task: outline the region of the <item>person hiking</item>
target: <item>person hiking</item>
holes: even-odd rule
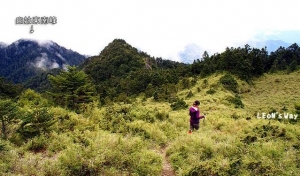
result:
[[[189,108],[190,122],[190,129],[188,133],[192,133],[193,130],[198,130],[199,128],[200,119],[205,118],[205,116],[200,116],[200,108],[199,110],[200,101],[196,100],[197,101],[194,101],[193,105]]]

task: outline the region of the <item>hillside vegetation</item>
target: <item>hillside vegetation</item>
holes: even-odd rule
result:
[[[189,74],[190,74],[188,65],[168,60],[164,60],[161,58],[156,58],[152,57],[146,53],[138,50],[121,39],[116,39],[103,49],[99,55],[87,59],[80,67],[85,73],[89,75],[94,82],[102,104],[106,104],[112,101],[126,101],[127,96],[135,96],[143,92],[145,93],[147,97],[151,97],[156,91],[157,99],[164,100],[174,99],[174,92],[175,86],[179,81],[182,78]]]
[[[162,175],[168,166],[170,173],[180,175],[300,175],[300,132],[299,128],[300,102],[300,75],[299,65],[300,49],[296,43],[287,48],[280,48],[268,55],[266,48],[258,49],[246,45],[245,48],[227,48],[225,52],[209,56],[206,51],[201,59],[190,65],[153,57],[131,46],[121,39],[117,39],[112,42],[97,56],[89,58],[79,67],[69,67],[65,70],[55,70],[34,78],[26,84],[36,88],[43,94],[12,83],[0,77],[0,121],[1,125],[0,142],[0,175],[154,175]],[[189,123],[188,107],[196,100],[200,100],[201,113],[206,117],[201,123],[199,130],[188,135]]]
[[[34,117],[44,119],[42,108],[47,108],[47,112],[55,122],[50,125],[41,125],[31,130],[29,124],[25,125],[23,131],[14,123],[9,126],[8,140],[1,139],[0,144],[0,156],[1,174],[6,175],[127,175],[161,175],[163,157],[159,152],[162,148],[166,148],[168,158],[177,175],[299,175],[299,138],[300,132],[297,121],[293,123],[289,120],[282,120],[256,119],[256,112],[269,112],[274,109],[280,112],[286,112],[295,113],[295,103],[300,101],[300,90],[294,87],[299,87],[299,71],[287,75],[282,73],[268,74],[253,81],[252,86],[236,78],[241,100],[245,108],[237,107],[227,97],[235,97],[235,93],[230,91],[221,84],[220,79],[226,74],[215,74],[205,78],[197,78],[195,86],[178,92],[179,97],[184,99],[187,104],[191,104],[196,98],[201,101],[201,112],[206,114],[206,120],[202,121],[200,130],[191,134],[187,133],[189,126],[187,109],[173,110],[168,102],[158,102],[150,98],[145,99],[142,94],[130,103],[114,103],[106,106],[98,107],[97,102],[86,105],[84,112],[78,114],[60,107],[53,106],[38,94],[29,90],[21,94],[17,103],[21,110],[29,112],[35,110],[39,112]],[[191,91],[193,95],[186,98]],[[14,129],[19,133],[13,133]],[[212,89],[216,92],[210,93]]]

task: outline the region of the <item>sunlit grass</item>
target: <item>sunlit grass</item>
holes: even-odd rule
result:
[[[96,102],[87,105],[85,111],[79,114],[57,107],[51,107],[50,111],[54,113],[56,123],[51,134],[30,139],[18,146],[8,141],[3,142],[5,150],[0,152],[0,173],[5,175],[123,175],[160,175],[162,168],[162,155],[158,152],[165,147],[168,156],[177,175],[207,174],[236,175],[300,175],[300,144],[299,140],[300,132],[298,122],[291,124],[289,120],[279,120],[257,119],[256,113],[273,111],[295,113],[294,103],[300,102],[300,70],[289,74],[281,73],[267,74],[253,81],[253,85],[238,80],[240,96],[245,108],[237,108],[226,99],[230,97],[235,97],[234,93],[226,90],[218,81],[225,74],[217,74],[204,78],[197,78],[197,83],[189,89],[178,92],[178,96],[183,99],[190,107],[195,100],[201,101],[200,112],[207,118],[200,120],[200,129],[188,135],[189,119],[188,109],[172,111],[169,102],[157,102],[151,98],[145,99],[141,94],[132,104],[116,103],[99,107]],[[186,97],[190,90],[194,94],[191,98]],[[216,90],[213,95],[206,92],[211,89]],[[18,141],[17,137],[11,141]]]

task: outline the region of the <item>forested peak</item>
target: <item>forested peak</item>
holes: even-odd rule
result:
[[[127,44],[127,42],[123,39],[115,39],[109,44]]]
[[[134,47],[127,43],[122,39],[115,39],[104,48],[98,56],[94,56],[87,59],[86,61],[82,66],[86,73],[91,74],[94,79],[99,79],[104,80],[108,79],[112,76],[125,76],[126,73],[144,68],[145,66],[145,59],[151,57],[143,52],[139,51]]]
[[[129,56],[139,55],[141,54],[145,56],[149,56],[144,53],[145,52],[140,52],[134,47],[127,43],[125,40],[121,39],[115,39],[110,43],[101,51],[100,55],[99,55],[101,59],[112,59],[112,57],[116,57],[122,55],[131,55]]]

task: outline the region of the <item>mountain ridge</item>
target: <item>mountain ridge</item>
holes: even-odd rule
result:
[[[33,76],[39,75],[40,73],[48,71],[55,68],[61,69],[65,69],[69,65],[78,65],[82,63],[86,58],[86,57],[76,52],[61,46],[54,42],[50,40],[44,41],[40,41],[29,39],[20,39],[8,45],[4,44],[0,44],[0,75],[16,83],[20,83],[24,82],[29,78]]]

